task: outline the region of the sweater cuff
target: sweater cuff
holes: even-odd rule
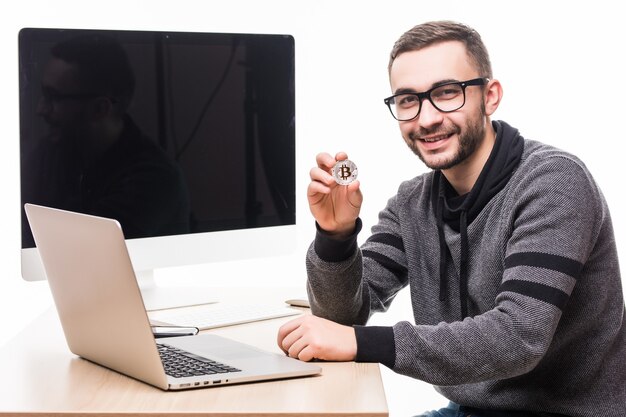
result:
[[[362,222],[360,218],[357,218],[353,233],[347,237],[343,238],[336,238],[322,230],[316,221],[316,227],[317,231],[314,244],[315,251],[321,260],[328,262],[340,262],[350,258],[357,248],[357,236],[362,228]]]
[[[393,327],[373,326],[362,326],[354,325],[357,347],[356,362],[379,362],[393,370],[395,363],[395,343]]]

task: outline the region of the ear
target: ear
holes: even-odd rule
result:
[[[485,98],[485,109],[487,116],[491,116],[495,112],[499,105],[503,95],[503,90],[501,85],[499,81],[495,79],[489,81],[485,88],[484,92]]]

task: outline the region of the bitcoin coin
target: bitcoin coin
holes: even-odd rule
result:
[[[356,165],[351,161],[346,159],[346,160],[339,161],[333,166],[332,171],[332,175],[337,183],[341,185],[347,185],[353,182],[357,177],[358,173],[358,169]]]

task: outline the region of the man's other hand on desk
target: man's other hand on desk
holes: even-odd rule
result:
[[[355,359],[357,348],[355,332],[352,327],[341,325],[331,321],[310,315],[306,315],[290,321],[280,327],[278,334],[278,345],[288,356],[305,361],[316,359],[331,361],[351,361]]]

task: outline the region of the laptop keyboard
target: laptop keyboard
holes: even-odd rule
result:
[[[240,305],[242,304],[220,304],[222,303],[199,306],[166,310],[153,311],[149,312],[150,319],[176,326],[196,327],[202,330],[232,325],[283,317],[301,314],[301,311],[280,305],[262,304]]]
[[[222,374],[235,372],[239,372],[242,370],[206,358],[195,355],[191,353],[171,346],[166,344],[158,343],[157,347],[167,375],[178,378],[217,374]]]

